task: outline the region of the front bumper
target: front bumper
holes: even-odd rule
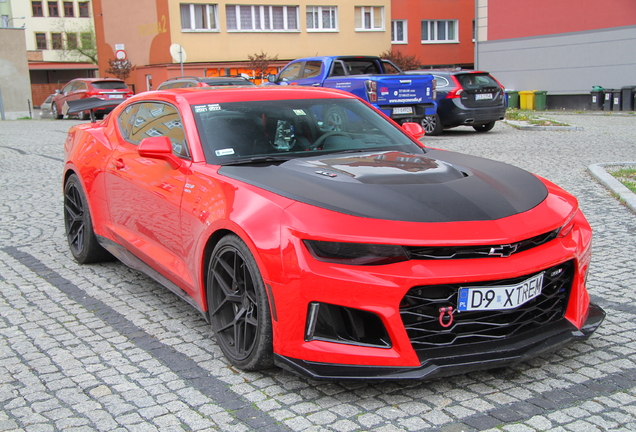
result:
[[[275,355],[275,362],[277,366],[301,375],[319,379],[352,379],[356,380],[391,379],[430,379],[482,370],[508,366],[557,349],[572,342],[585,340],[601,325],[606,313],[597,305],[590,304],[587,318],[580,330],[564,318],[538,331],[532,331],[513,337],[491,342],[476,343],[459,347],[442,347],[429,350],[420,359],[422,364],[418,367],[391,367],[356,365],[345,365],[313,362]]]

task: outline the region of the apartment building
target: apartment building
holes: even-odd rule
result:
[[[278,59],[272,66],[282,66],[289,60],[304,56],[349,54],[378,55],[391,47],[390,30],[391,0],[341,0],[335,4],[330,2],[274,0],[255,2],[251,0],[232,0],[221,3],[172,0],[93,0],[100,73],[102,77],[111,60],[119,58],[128,60],[135,66],[130,79],[137,92],[150,90],[168,78],[181,75],[200,76],[211,76],[242,73],[252,77],[254,72],[249,66],[249,56],[264,53],[269,57]]]
[[[84,47],[88,53],[94,45],[94,29],[90,0],[0,0],[0,10],[2,26],[24,28],[24,32],[34,105],[38,106],[46,97],[72,78],[93,76],[98,70],[90,57],[79,55],[75,47]]]
[[[474,32],[475,0],[392,0],[391,31],[392,50],[408,56],[415,56],[420,62],[420,67],[425,68],[455,67],[472,68],[474,61]]]

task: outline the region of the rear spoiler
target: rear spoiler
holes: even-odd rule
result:
[[[88,110],[90,110],[91,122],[95,122],[96,120],[94,112],[97,109],[108,107],[115,107],[125,100],[124,99],[118,100],[105,100],[93,97],[89,98],[66,101],[65,102],[62,108],[62,112],[64,115],[76,113]]]

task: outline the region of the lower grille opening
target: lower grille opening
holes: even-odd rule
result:
[[[379,316],[371,312],[325,303],[313,302],[309,304],[305,341],[320,340],[365,346],[370,346],[388,348],[392,346],[385,328]]]
[[[484,287],[489,286],[510,286],[520,283],[535,275],[527,275],[518,278],[465,284],[456,284],[425,286],[418,286],[410,289],[402,300],[400,308],[401,317],[413,347],[417,351],[443,346],[457,346],[501,339],[536,329],[562,319],[564,315],[572,283],[574,268],[573,262],[569,261],[545,270],[541,295],[514,309],[482,311],[454,311],[451,323],[446,328],[440,324],[440,308],[449,307],[457,308],[459,289],[474,286]],[[449,320],[447,314],[442,321],[447,325]]]

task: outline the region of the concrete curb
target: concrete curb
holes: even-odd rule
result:
[[[583,127],[575,126],[541,126],[528,124],[527,122],[518,121],[504,120],[504,124],[505,123],[517,129],[527,131],[580,131],[584,130]]]
[[[636,212],[636,195],[609,173],[607,171],[604,167],[609,166],[636,166],[636,162],[616,162],[612,163],[605,163],[593,164],[588,167],[588,170],[592,176],[596,178],[599,182],[618,196],[620,200],[624,202],[632,211]]]

